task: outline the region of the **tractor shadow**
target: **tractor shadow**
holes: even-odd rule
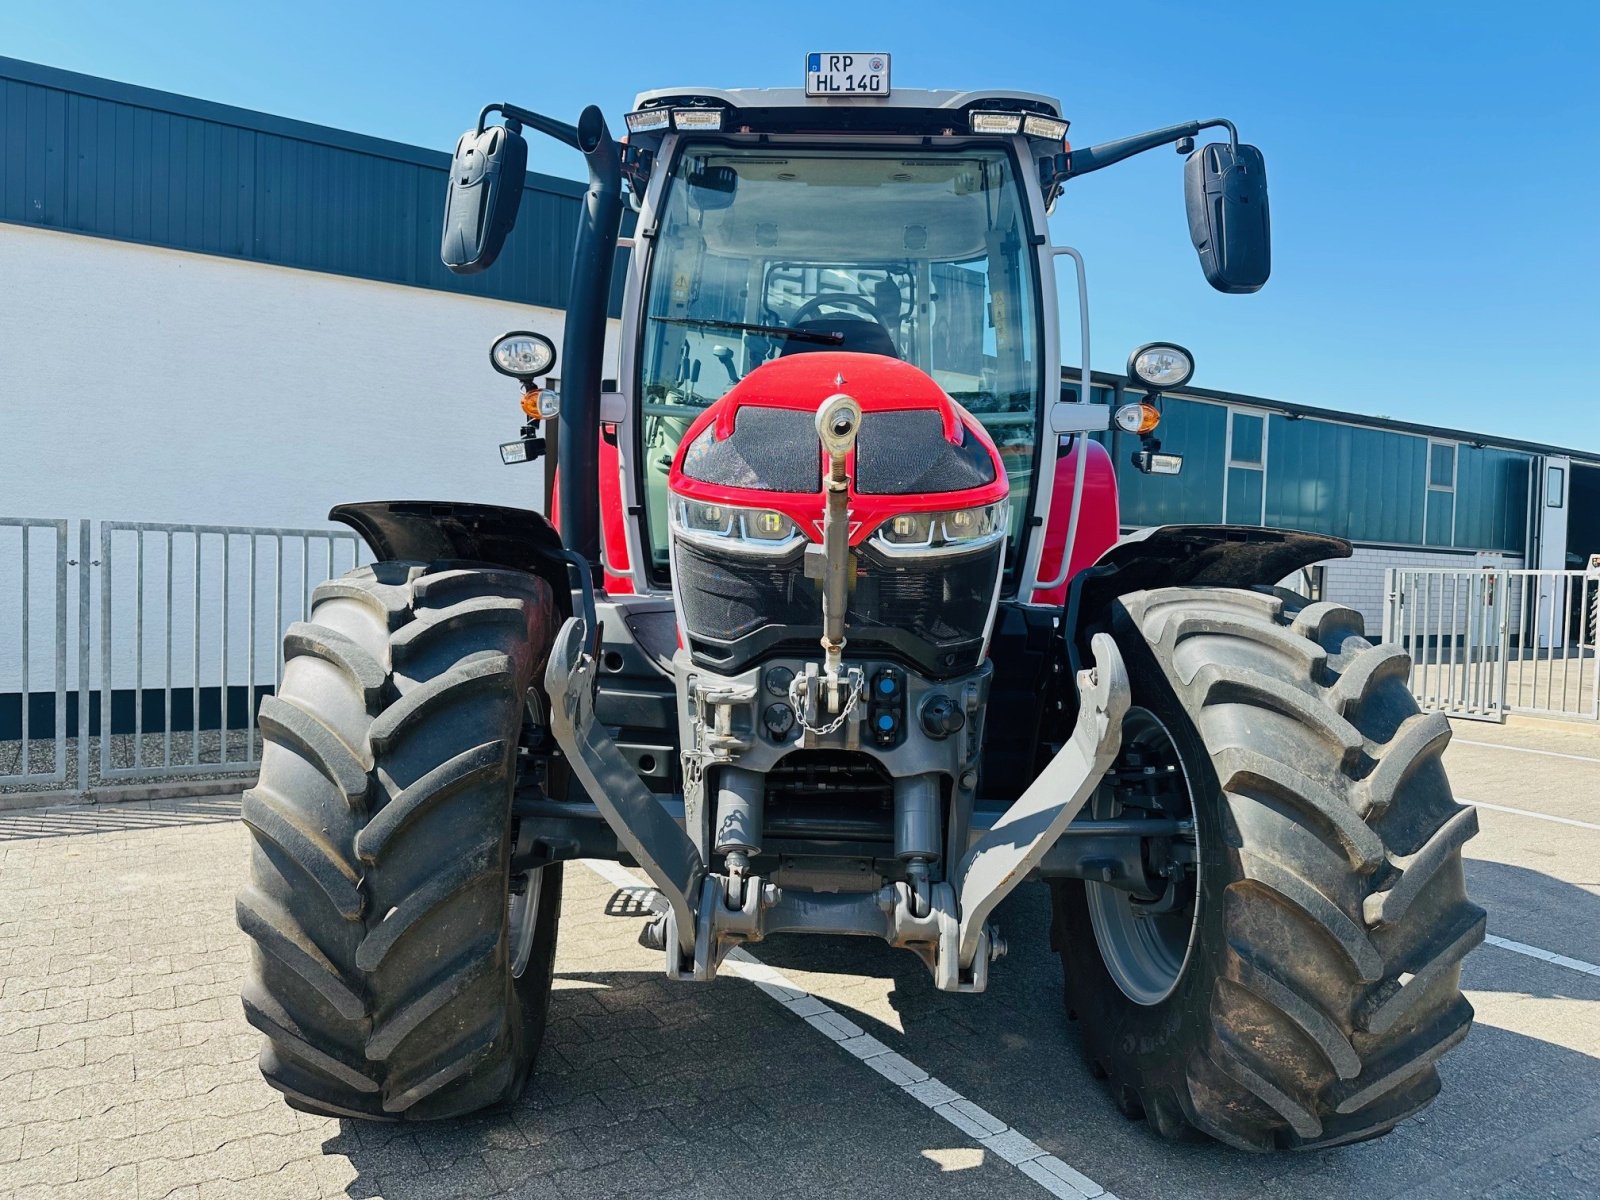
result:
[[[669,982],[653,958],[632,947],[594,956],[638,970],[558,970],[541,1058],[523,1098],[501,1113],[418,1127],[346,1121],[324,1147],[356,1171],[343,1190],[351,1199],[458,1196],[634,1196],[1021,1195],[1022,1176],[871,1071],[862,1069],[753,985],[726,974],[707,986]],[[1480,1010],[1476,1030],[1441,1063],[1444,1089],[1436,1104],[1377,1142],[1306,1154],[1252,1157],[1214,1143],[1174,1144],[1120,1115],[1082,1062],[1076,1026],[1065,1019],[1059,964],[1048,943],[1049,904],[1043,888],[1030,885],[1009,899],[997,915],[1011,947],[982,996],[952,996],[936,991],[919,960],[868,939],[776,937],[755,948],[760,959],[826,996],[829,1006],[1126,1200],[1154,1197],[1374,1196],[1450,1184],[1452,1195],[1473,1196],[1539,1158],[1535,1147],[1574,1119],[1572,1098],[1600,1093],[1600,980],[1487,945],[1467,959],[1465,986]],[[1472,886],[1494,921],[1495,897],[1519,894],[1572,929],[1600,927],[1600,898],[1533,870],[1474,860]],[[962,1148],[964,1169],[939,1168],[940,1148]],[[1569,1131],[1572,1144],[1600,1132],[1600,1111],[1591,1111],[1593,1128]],[[637,919],[641,903],[612,903],[616,916]]]

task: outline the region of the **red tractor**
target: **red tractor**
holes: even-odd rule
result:
[[[254,857],[237,913],[254,946],[244,1009],[265,1036],[260,1068],[296,1108],[355,1117],[442,1119],[515,1098],[530,1072],[546,1020],[565,861],[606,857],[642,868],[660,896],[641,934],[673,980],[711,980],[728,950],[780,932],[869,935],[917,954],[940,990],[981,992],[1003,951],[995,907],[1025,880],[1049,886],[1067,994],[1089,1061],[1123,1108],[1172,1138],[1196,1130],[1249,1150],[1329,1145],[1380,1135],[1435,1096],[1437,1061],[1470,1027],[1459,964],[1484,933],[1484,914],[1465,897],[1460,852],[1476,816],[1455,803],[1440,759],[1450,728],[1412,702],[1403,651],[1367,641],[1359,614],[1272,586],[1308,564],[1349,554],[1347,543],[1309,533],[1225,526],[1164,527],[1120,538],[1113,465],[1096,434],[1114,425],[1139,438],[1138,469],[1174,474],[1182,463],[1155,440],[1160,395],[1193,373],[1182,348],[1153,343],[1132,355],[1128,404],[1090,403],[1086,315],[1075,389],[1062,387],[1054,264],[1070,256],[1084,313],[1082,259],[1050,243],[1046,215],[1073,179],[1160,145],[1184,152],[1188,219],[1207,279],[1223,292],[1256,291],[1270,269],[1263,158],[1225,120],[1200,121],[1074,150],[1057,101],[1031,93],[891,90],[886,55],[811,55],[805,90],[666,89],[639,96],[620,145],[592,106],[574,127],[508,104],[491,105],[455,149],[442,251],[454,271],[483,270],[506,243],[522,192],[530,127],[582,151],[591,171],[576,242],[555,435],[547,438],[555,348],[538,334],[509,334],[492,349],[496,367],[523,380],[528,421],[504,459],[546,459],[550,513],[421,500],[340,506],[380,560],[320,587],[309,621],[288,628],[282,688],[261,706],[262,779],[243,801]],[[635,211],[617,382],[604,383],[602,345],[625,196]],[[1193,148],[1209,126],[1228,140]]]

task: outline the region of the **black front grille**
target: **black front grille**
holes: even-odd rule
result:
[[[851,597],[849,622],[866,625],[897,628],[945,653],[982,638],[996,588],[1002,543],[997,542],[989,549],[970,554],[899,558],[884,555],[869,546],[858,552],[857,583]]]
[[[820,622],[820,597],[813,582],[805,577],[800,552],[791,559],[776,563],[761,559],[719,555],[696,544],[679,539],[675,549],[676,587],[690,635],[723,643],[738,641],[770,625],[811,625]]]
[[[885,653],[904,659],[935,678],[971,671],[980,662],[984,630],[996,591],[1002,543],[974,553],[897,558],[865,546],[856,551],[857,574],[847,613],[848,654]],[[807,655],[815,655],[821,631],[821,596],[815,581],[805,578],[801,553],[779,562],[736,556],[678,539],[675,551],[675,589],[680,597],[690,652],[698,659],[721,670],[735,670],[779,645],[790,645]]]

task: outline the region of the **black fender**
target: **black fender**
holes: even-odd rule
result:
[[[379,560],[459,560],[488,564],[528,572],[545,579],[551,586],[562,617],[572,616],[572,578],[560,535],[546,517],[535,511],[469,502],[404,500],[350,503],[334,506],[327,518],[354,528]]]
[[[1299,569],[1324,560],[1351,557],[1351,542],[1330,535],[1246,526],[1212,525],[1171,525],[1139,531],[1114,543],[1093,566],[1079,573],[1069,586],[1063,621],[1066,646],[1074,672],[1091,660],[1085,652],[1093,633],[1107,626],[1112,604],[1119,596],[1151,588],[1179,586],[1248,587],[1274,584]]]

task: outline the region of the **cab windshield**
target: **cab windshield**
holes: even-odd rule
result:
[[[1035,269],[1015,164],[1002,148],[910,153],[742,149],[690,145],[678,156],[666,188],[650,262],[640,356],[641,436],[649,545],[656,570],[667,569],[667,474],[679,441],[696,415],[759,365],[774,358],[818,350],[851,350],[892,355],[920,367],[986,426],[1007,464],[1012,496],[1012,564],[1032,482],[1042,383]]]

